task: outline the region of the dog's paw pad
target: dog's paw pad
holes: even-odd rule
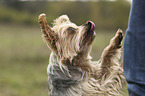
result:
[[[117,31],[115,36],[112,38],[110,43],[112,47],[119,48],[121,47],[121,45],[123,38],[123,33],[121,29],[117,29],[119,30]]]
[[[118,42],[119,40],[118,45],[122,44],[121,43],[123,38],[123,34],[122,30],[118,29],[117,34],[118,32],[118,40],[119,38]]]
[[[115,37],[115,45],[118,49],[119,47],[120,49],[121,45],[123,38],[123,31],[120,29],[118,29],[118,30]]]

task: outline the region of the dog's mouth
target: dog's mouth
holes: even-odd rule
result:
[[[86,38],[91,37],[91,38],[95,37],[95,24],[91,21],[87,21],[85,25],[86,25],[86,31],[85,35],[86,33]]]
[[[95,24],[91,21],[87,21],[84,25],[86,30],[83,37],[83,44],[86,43],[90,43],[94,40],[95,36]]]
[[[87,34],[95,33],[94,32],[95,28],[95,24],[91,21],[87,21],[86,24],[88,28],[87,27],[88,31],[87,29]]]

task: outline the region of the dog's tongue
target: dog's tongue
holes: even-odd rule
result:
[[[90,27],[90,32],[95,30],[95,24],[91,21],[87,21],[86,24],[88,24]]]

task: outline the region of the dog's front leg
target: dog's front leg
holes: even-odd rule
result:
[[[40,14],[38,20],[39,23],[41,27],[42,35],[42,36],[50,48],[51,49],[55,51],[57,50],[56,45],[55,44],[58,39],[58,36],[53,32],[51,27],[47,24],[46,15],[44,14]]]
[[[115,65],[116,66],[115,64],[118,62],[121,56],[121,43],[123,38],[122,34],[122,30],[118,29],[118,30],[115,36],[111,39],[110,43],[104,50],[101,57],[101,63],[102,73],[101,71],[102,75],[105,74],[107,75],[112,70],[111,68],[110,70],[111,66]]]

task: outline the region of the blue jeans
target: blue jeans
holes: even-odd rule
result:
[[[145,0],[133,0],[132,3],[131,10],[129,18],[128,30],[127,28],[124,44],[123,57],[124,70],[124,74],[126,79],[128,83],[128,86],[129,96],[145,96]]]

